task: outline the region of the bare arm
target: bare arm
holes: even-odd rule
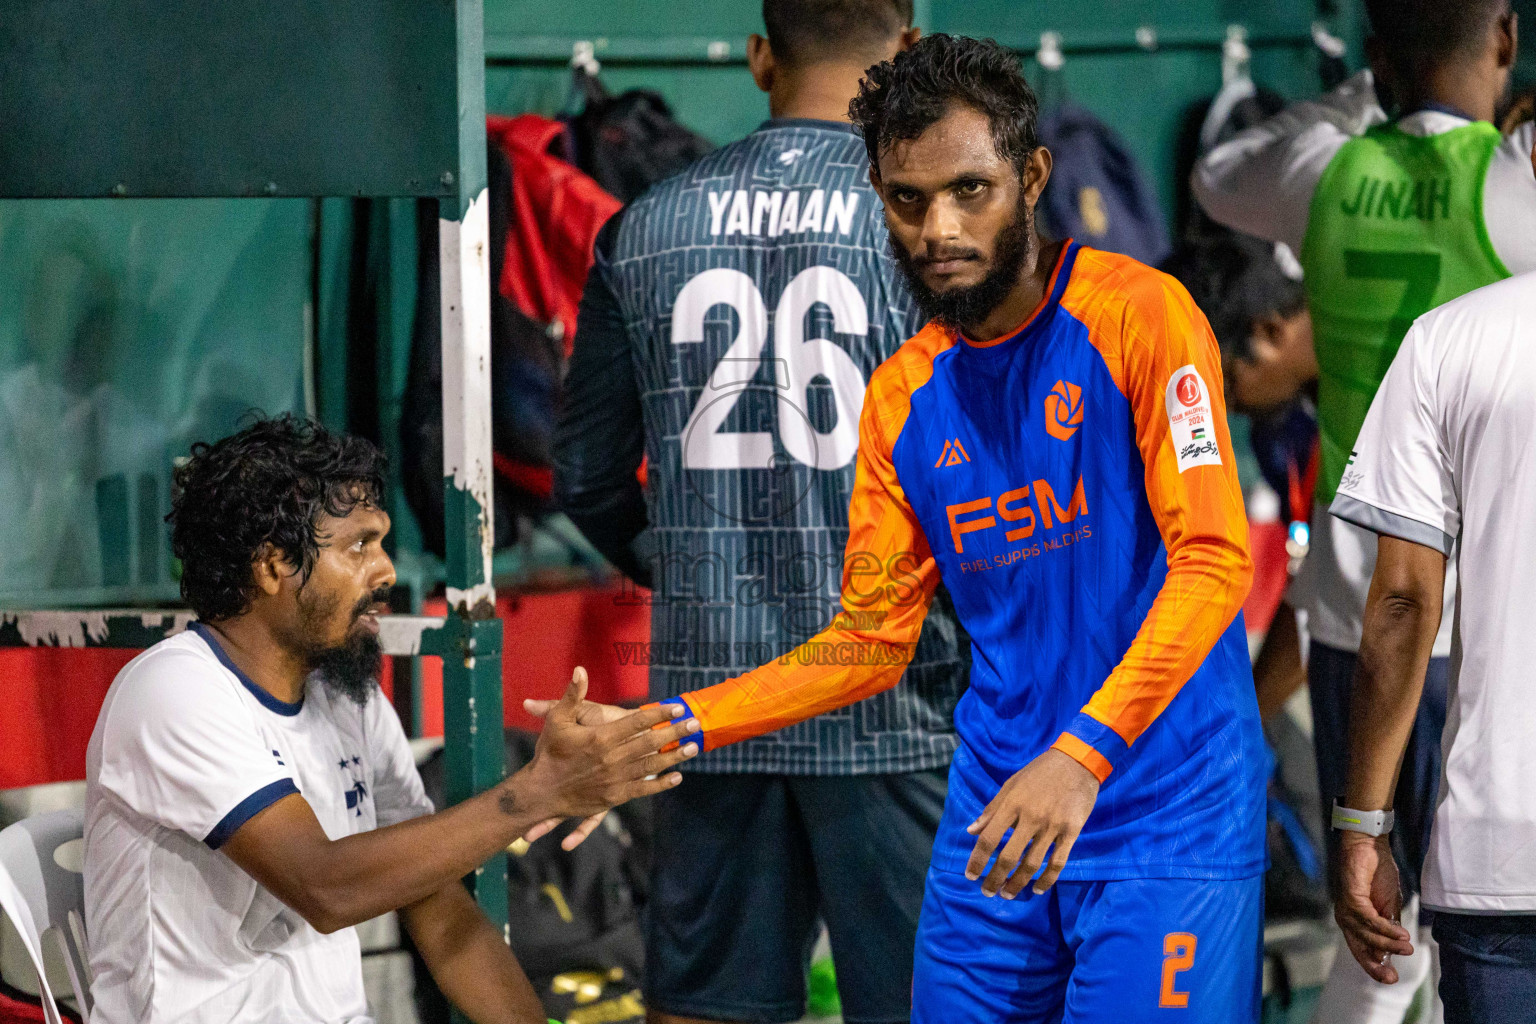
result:
[[[1347,799],[1349,807],[1366,810],[1390,808],[1402,759],[1415,718],[1434,641],[1441,621],[1446,559],[1439,550],[1385,535],[1379,537],[1378,558],[1365,609],[1362,641],[1351,706],[1350,753]]]
[[[543,820],[591,815],[623,802],[670,788],[682,779],[668,770],[697,751],[688,746],[663,754],[659,750],[698,729],[693,721],[651,728],[674,717],[672,706],[646,708],[604,725],[584,725],[576,720],[587,685],[581,670],[549,717],[530,764],[490,790],[441,813],[331,841],[302,795],[291,795],[272,804],[240,827],[222,848],[234,862],[321,932],[331,932],[422,900],[463,876]]]
[[[1287,602],[1282,601],[1277,610],[1253,666],[1257,697],[1261,719],[1267,722],[1306,681],[1305,670],[1301,660],[1300,641],[1295,609]]]
[[[1383,534],[1379,539],[1378,558],[1365,609],[1363,635],[1350,713],[1349,772],[1344,805],[1357,810],[1390,809],[1404,752],[1412,728],[1441,616],[1446,558],[1439,550]],[[1354,832],[1342,833],[1341,895],[1334,912],[1354,957],[1373,978],[1390,984],[1398,979],[1388,955],[1411,955],[1410,935],[1397,922],[1402,897],[1388,836],[1372,837]]]
[[[460,883],[454,880],[423,900],[401,909],[402,919],[438,985],[451,1003],[477,1024],[542,1024],[547,1019],[533,988],[501,934],[491,925]]]

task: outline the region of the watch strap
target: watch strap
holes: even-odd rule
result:
[[[1337,830],[1358,832],[1372,836],[1381,836],[1391,833],[1395,820],[1395,812],[1391,810],[1378,810],[1366,811],[1343,807],[1335,800],[1332,812],[1332,827]]]

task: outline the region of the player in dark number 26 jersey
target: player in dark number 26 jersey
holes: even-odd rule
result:
[[[838,616],[861,412],[870,375],[922,324],[891,257],[880,202],[869,183],[864,145],[845,118],[863,70],[915,40],[910,4],[895,0],[767,0],[768,38],[754,37],[751,63],[759,85],[769,92],[772,119],[636,200],[603,230],[583,302],[557,448],[557,490],[567,514],[613,563],[652,591],[652,637],[646,657],[653,700],[704,688],[787,654]],[[942,596],[900,685],[866,701],[698,758],[674,799],[658,802],[658,853],[648,952],[648,1006],[683,1019],[796,1020],[804,1003],[804,959],[818,915],[829,925],[846,1013],[865,1021],[907,1020],[913,935],[955,739],[952,712],[965,684],[968,643]]]

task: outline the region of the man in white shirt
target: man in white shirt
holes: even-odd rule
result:
[[[1381,536],[1379,554],[1368,600],[1352,716],[1348,788],[1333,821],[1343,832],[1342,891],[1335,913],[1354,956],[1371,976],[1386,983],[1397,979],[1390,957],[1411,954],[1413,937],[1398,924],[1399,878],[1385,838],[1392,825],[1374,812],[1392,810],[1394,784],[1439,619],[1447,558],[1455,551],[1462,584],[1457,592],[1444,772],[1423,879],[1422,902],[1434,912],[1433,932],[1441,953],[1441,993],[1447,1023],[1528,1021],[1536,1011],[1536,708],[1530,687],[1536,651],[1536,535],[1532,529],[1536,489],[1536,274],[1527,274],[1471,293],[1422,317],[1409,332],[1369,412],[1331,512]]]
[[[600,727],[578,721],[586,677],[580,672],[542,734],[532,763],[489,791],[437,815],[426,797],[400,723],[375,683],[380,661],[377,615],[396,576],[381,544],[390,524],[380,505],[384,456],[367,441],[331,434],[313,423],[288,417],[261,421],[212,446],[199,444],[175,474],[172,547],[182,562],[182,594],[200,618],[189,631],[154,645],[122,670],[107,695],[88,748],[84,879],[96,1024],[279,1022],[283,1024],[365,1024],[368,1019],[355,924],[397,909],[442,990],[473,1021],[543,1024],[540,1003],[508,947],[459,882],[481,862],[520,836],[538,837],[560,818],[595,815],[622,801],[672,787],[681,777],[669,770],[693,751],[659,752],[688,733],[665,708],[645,710]]]
[[[1204,210],[1224,225],[1293,247],[1305,270],[1319,370],[1318,410],[1321,450],[1309,554],[1290,590],[1289,602],[1305,612],[1312,641],[1308,670],[1321,794],[1325,804],[1342,795],[1350,696],[1367,590],[1376,558],[1375,534],[1326,515],[1362,420],[1383,374],[1414,316],[1485,284],[1536,268],[1536,188],[1527,161],[1533,135],[1529,124],[1505,140],[1490,123],[1506,94],[1517,43],[1516,20],[1506,0],[1366,0],[1374,35],[1368,46],[1373,72],[1361,72],[1323,99],[1296,105],[1212,151],[1196,168],[1191,185]],[[1451,624],[1448,615],[1440,625],[1424,698],[1399,781],[1398,855],[1409,892],[1416,893],[1440,771],[1439,737],[1444,720]],[[1392,991],[1372,984],[1359,972],[1336,968],[1313,1018],[1320,1021],[1397,1023],[1432,966],[1428,948],[1403,969],[1410,983]],[[1454,594],[1454,570],[1447,577],[1448,594]],[[1377,93],[1397,115],[1389,119]]]

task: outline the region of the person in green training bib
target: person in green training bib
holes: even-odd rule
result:
[[[1344,790],[1348,713],[1365,600],[1376,559],[1376,537],[1328,514],[1370,402],[1413,320],[1436,306],[1496,280],[1536,268],[1536,179],[1531,178],[1531,124],[1505,138],[1492,122],[1508,96],[1518,26],[1507,0],[1366,0],[1373,33],[1368,45],[1371,67],[1320,99],[1295,105],[1210,152],[1195,169],[1191,187],[1206,212],[1224,225],[1292,247],[1303,266],[1319,370],[1318,409],[1321,454],[1309,554],[1290,591],[1289,602],[1305,612],[1312,640],[1308,669],[1321,794],[1326,813]],[[1447,569],[1446,617],[1434,646],[1421,707],[1399,779],[1394,847],[1407,893],[1416,895],[1440,776],[1439,738],[1444,724],[1454,571]],[[1339,957],[1313,1020],[1398,1024],[1431,968],[1432,943],[1425,941],[1414,956],[1397,964],[1399,982],[1391,987],[1372,980],[1345,955]],[[1405,908],[1405,925],[1413,928],[1416,900]]]

